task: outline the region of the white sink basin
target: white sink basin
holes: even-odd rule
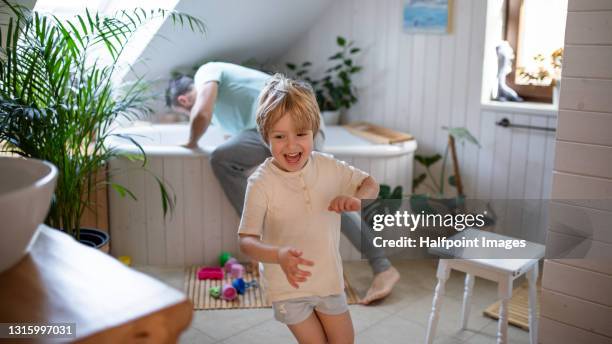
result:
[[[57,168],[50,163],[41,160],[5,157],[0,157],[0,273],[13,265],[24,256],[34,233],[45,218],[49,210],[51,197],[54,190],[58,173]]]

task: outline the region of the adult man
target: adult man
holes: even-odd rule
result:
[[[242,212],[249,171],[271,156],[268,148],[262,141],[256,130],[255,117],[258,96],[270,75],[238,65],[219,62],[210,62],[199,68],[193,79],[183,76],[171,81],[167,93],[167,103],[177,109],[189,112],[191,124],[188,142],[182,146],[189,148],[197,148],[198,141],[211,123],[216,123],[232,136],[228,141],[218,147],[210,156],[210,160],[212,168],[230,202],[240,216]],[[390,263],[382,250],[370,248],[364,251],[374,272],[374,279],[366,295],[361,301],[364,304],[386,297],[399,279],[399,273]],[[360,222],[358,216],[344,213],[342,217],[341,229],[355,247],[360,248],[361,242]],[[324,127],[315,139],[315,149],[321,150],[324,140]]]

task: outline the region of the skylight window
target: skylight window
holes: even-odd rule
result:
[[[84,14],[86,9],[93,13],[108,14],[112,14],[119,10],[140,8],[147,10],[162,8],[168,10],[173,10],[178,2],[178,0],[90,0],[86,1],[78,0],[38,0],[33,10],[43,13],[47,13],[55,16],[61,19],[68,19],[78,14]],[[126,67],[133,64],[144,50],[164,22],[162,18],[157,18],[142,26],[127,46],[122,55],[120,64]],[[119,68],[114,77],[118,80],[124,79],[130,68]],[[99,58],[103,60],[107,58],[105,49],[100,49],[100,56],[89,56],[93,59]]]

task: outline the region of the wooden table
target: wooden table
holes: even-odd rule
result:
[[[38,235],[28,255],[15,266],[0,275],[0,323],[76,323],[76,338],[71,340],[80,343],[131,343],[135,342],[158,343],[175,343],[182,331],[188,327],[192,317],[192,306],[184,294],[146,275],[130,269],[111,257],[97,250],[81,245],[65,234],[42,225],[38,231]]]

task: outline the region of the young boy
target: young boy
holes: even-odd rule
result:
[[[259,132],[273,154],[249,178],[245,202],[239,230],[241,251],[264,264],[263,281],[277,320],[286,324],[300,343],[353,343],[354,332],[345,296],[341,257],[339,253],[340,213],[347,211],[360,211],[362,198],[376,198],[379,185],[367,174],[327,155],[313,151],[313,139],[319,128],[319,111],[314,94],[309,85],[291,80],[277,74],[272,77],[260,94],[256,120]]]

